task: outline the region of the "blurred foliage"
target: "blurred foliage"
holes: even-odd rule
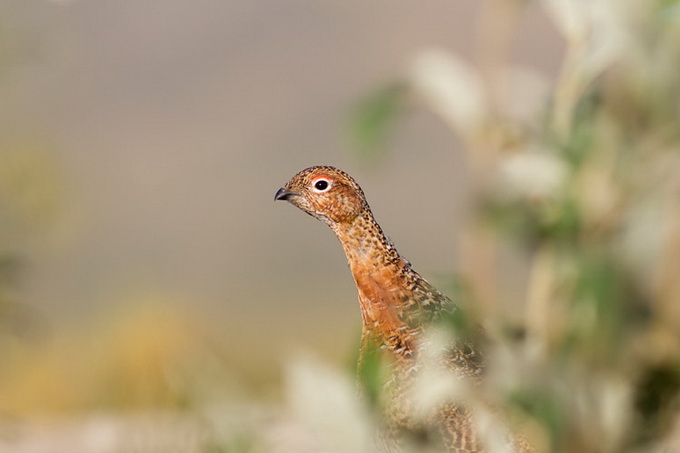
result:
[[[362,391],[362,396],[365,400],[367,404],[379,412],[383,410],[385,406],[384,382],[390,377],[390,364],[382,353],[377,343],[371,342],[369,345],[357,344],[357,355],[352,357],[351,369],[355,370],[357,378],[358,384]]]
[[[432,395],[458,396],[481,411],[489,403],[525,433],[539,451],[574,452],[680,451],[680,108],[680,1],[611,0],[518,2],[499,0],[513,8],[542,8],[565,41],[564,58],[556,78],[547,77],[529,68],[511,68],[502,60],[483,74],[446,50],[423,50],[402,80],[370,94],[354,110],[350,126],[356,154],[369,163],[384,157],[401,115],[417,101],[440,116],[465,147],[472,198],[470,218],[461,236],[461,271],[451,293],[461,306],[485,322],[488,376],[478,397],[458,382],[425,381],[421,404],[433,404]],[[377,355],[365,357],[358,375],[367,391],[360,405],[352,386],[353,373],[333,370],[308,360],[287,359],[285,406],[260,410],[249,394],[243,407],[233,403],[246,386],[235,379],[231,368],[244,357],[255,363],[274,360],[228,335],[216,341],[196,314],[173,308],[172,298],[144,297],[124,302],[125,310],[41,344],[22,345],[0,336],[0,414],[42,415],[175,412],[198,422],[187,427],[153,414],[154,425],[139,435],[143,423],[135,418],[130,431],[107,422],[91,438],[98,442],[78,451],[176,451],[180,451],[244,452],[371,451],[374,415],[367,407],[382,408],[384,369]],[[0,154],[0,320],[3,333],[25,331],[17,280],[34,247],[52,233],[63,206],[63,185],[53,164],[37,147],[3,145]],[[507,245],[519,255],[507,265],[524,267],[528,277],[511,319],[500,305],[512,291],[505,287],[500,250]],[[450,322],[454,334],[478,335],[462,309]],[[511,42],[513,36],[500,36],[490,41]],[[174,442],[180,436],[192,438],[188,444]],[[149,445],[155,432],[165,439]]]
[[[496,342],[488,346],[487,355],[492,358],[488,390],[494,402],[526,423],[527,431],[540,451],[618,452],[657,449],[670,451],[680,434],[680,129],[677,122],[680,117],[680,12],[677,2],[606,1],[584,2],[540,2],[564,37],[566,48],[563,66],[554,85],[527,117],[514,114],[514,106],[526,100],[517,94],[532,91],[533,85],[513,85],[497,76],[485,79],[452,54],[437,50],[417,60],[409,90],[443,118],[466,145],[475,202],[469,225],[472,250],[490,250],[497,267],[500,245],[511,242],[521,256],[513,264],[528,267],[521,325],[510,326],[493,300],[477,300],[490,310],[481,315],[489,319]],[[505,293],[502,280],[475,263],[474,253],[462,257],[463,278],[471,287],[470,295]],[[387,103],[390,108],[371,108],[369,118],[357,117],[368,128],[393,121],[395,104]],[[446,103],[465,91],[474,121]],[[385,143],[383,133],[366,137],[361,149],[369,149]]]
[[[17,251],[21,247],[27,247],[41,241],[47,232],[55,227],[64,208],[64,200],[65,184],[54,161],[47,153],[48,145],[5,143],[0,144],[0,216],[3,240],[0,244],[3,249]]]
[[[19,290],[24,266],[32,254],[53,242],[61,226],[63,205],[64,187],[55,164],[44,151],[44,146],[22,143],[12,143],[4,139],[0,144],[0,339],[5,335],[25,337],[39,333],[40,318],[22,298]]]
[[[398,125],[397,121],[404,108],[405,97],[408,93],[408,86],[404,83],[397,82],[377,91],[357,104],[350,118],[350,135],[352,139],[352,149],[358,149],[357,157],[364,161],[374,161],[382,156],[386,143]]]

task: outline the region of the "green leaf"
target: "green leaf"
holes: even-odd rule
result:
[[[407,92],[407,84],[398,81],[366,97],[357,104],[350,118],[350,132],[352,143],[352,147],[360,158],[372,160],[379,157],[384,150],[387,140],[395,129],[399,114],[402,110],[403,101]]]

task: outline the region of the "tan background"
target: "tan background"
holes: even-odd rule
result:
[[[462,149],[450,131],[424,109],[412,109],[389,144],[389,157],[372,166],[364,166],[351,154],[346,125],[352,108],[361,97],[403,76],[417,53],[431,47],[443,47],[474,63],[478,57],[481,14],[493,14],[493,2],[473,0],[419,2],[390,0],[329,2],[303,1],[136,0],[55,2],[31,0],[10,0],[0,6],[2,36],[0,129],[5,145],[35,149],[54,165],[59,182],[59,211],[51,225],[27,241],[20,293],[49,336],[102,324],[127,307],[142,303],[177,305],[230,337],[231,347],[275,365],[289,349],[301,346],[326,350],[347,359],[360,324],[355,292],[340,249],[329,230],[287,205],[272,202],[274,191],[299,169],[315,164],[335,164],[353,173],[362,184],[382,226],[417,269],[436,282],[458,269],[456,237],[465,176]],[[562,43],[535,5],[520,21],[516,41],[510,44],[513,61],[549,75],[555,73]]]

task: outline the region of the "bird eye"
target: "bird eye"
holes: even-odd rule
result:
[[[313,184],[315,191],[319,192],[323,192],[329,189],[330,185],[329,181],[325,179],[317,179]]]

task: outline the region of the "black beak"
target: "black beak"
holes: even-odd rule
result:
[[[276,193],[274,199],[275,201],[280,200],[288,200],[291,196],[298,195],[298,193],[287,190],[282,187]]]

